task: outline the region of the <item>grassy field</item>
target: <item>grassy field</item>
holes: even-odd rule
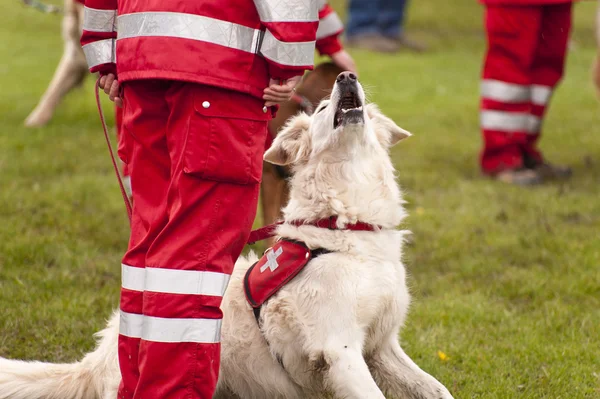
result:
[[[482,8],[473,0],[420,0],[411,5],[408,33],[429,43],[431,51],[423,55],[404,54],[386,56],[354,51],[364,85],[368,86],[371,99],[414,136],[395,149],[393,154],[411,214],[405,226],[414,232],[414,241],[406,252],[414,304],[400,341],[416,362],[447,385],[457,398],[600,398],[600,136],[598,108],[588,71],[595,51],[593,38],[594,2],[584,2],[576,7],[575,31],[565,80],[555,96],[541,145],[549,159],[575,167],[572,181],[529,189],[511,187],[482,178],[476,165],[480,142],[477,105],[480,66],[485,44],[481,26]],[[46,15],[9,0],[0,14],[0,222],[0,356],[71,362],[93,347],[92,333],[102,327],[111,309],[118,304],[120,257],[125,248],[128,229],[125,213],[103,140],[92,92],[92,79],[66,99],[48,128],[28,130],[22,124],[48,83],[60,55],[59,16]]]

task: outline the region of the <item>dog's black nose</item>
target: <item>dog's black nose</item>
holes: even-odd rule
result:
[[[337,83],[353,83],[357,81],[357,77],[354,73],[346,71],[339,74],[336,80]]]

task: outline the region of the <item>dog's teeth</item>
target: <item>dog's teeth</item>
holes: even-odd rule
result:
[[[342,109],[342,112],[345,113],[349,112],[351,110],[347,109]]]
[[[362,111],[363,109],[363,107],[362,106],[355,108],[359,111]]]

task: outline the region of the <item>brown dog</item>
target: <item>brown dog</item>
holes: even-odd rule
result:
[[[288,119],[301,111],[311,114],[313,110],[321,100],[329,95],[339,73],[344,72],[339,67],[332,63],[324,63],[319,65],[311,72],[305,75],[296,91],[298,95],[296,99],[285,103],[281,105],[276,117],[269,123],[269,134],[276,134],[283,126]],[[261,200],[263,220],[263,225],[267,225],[275,222],[280,219],[282,208],[288,200],[288,187],[286,178],[290,175],[288,169],[264,162],[261,190]],[[269,246],[273,244],[272,240],[267,242]]]

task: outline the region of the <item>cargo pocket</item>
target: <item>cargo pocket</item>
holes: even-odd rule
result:
[[[262,159],[267,131],[267,125],[271,112],[265,112],[262,101],[248,95],[204,86],[200,86],[194,96],[194,112],[190,119],[183,161],[183,172],[203,179],[236,184],[260,183],[262,171]]]

